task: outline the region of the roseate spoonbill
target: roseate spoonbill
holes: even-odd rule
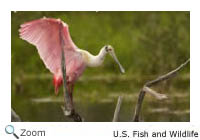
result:
[[[53,75],[53,82],[55,89],[55,93],[57,96],[59,88],[63,82],[62,72],[61,65],[61,45],[60,41],[62,36],[64,44],[65,61],[66,65],[66,71],[67,89],[72,100],[72,95],[74,83],[81,75],[86,67],[95,67],[100,66],[103,62],[106,54],[109,53],[113,58],[119,66],[122,73],[126,72],[118,60],[116,56],[113,48],[109,45],[104,46],[100,51],[98,55],[94,56],[87,51],[80,49],[74,44],[70,36],[68,25],[59,19],[49,18],[43,18],[39,19],[28,22],[21,25],[19,30],[20,38],[27,41],[32,44],[36,46],[39,54],[45,65],[50,71]]]

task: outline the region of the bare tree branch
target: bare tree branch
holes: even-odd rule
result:
[[[113,120],[113,122],[117,122],[119,119],[119,114],[122,101],[123,97],[121,95],[120,97],[119,95],[118,100],[115,110]]]
[[[161,76],[154,80],[148,82],[144,85],[139,94],[138,100],[136,105],[134,117],[133,115],[133,121],[138,122],[139,120],[140,113],[141,111],[142,105],[145,95],[146,91],[147,92],[154,96],[155,97],[160,98],[158,99],[163,99],[167,98],[167,96],[156,92],[153,90],[148,87],[150,87],[156,84],[169,79],[172,78],[183,68],[190,62],[190,59],[189,59],[186,61],[177,68],[174,70],[166,74]]]
[[[167,95],[163,94],[161,94],[150,88],[145,86],[144,88],[143,86],[143,90],[147,93],[148,93],[153,96],[157,99],[159,100],[163,100],[168,98]]]
[[[63,78],[63,84],[64,100],[64,115],[69,117],[73,119],[75,121],[82,121],[82,120],[81,116],[77,113],[76,113],[74,108],[73,107],[71,97],[69,95],[67,88],[66,72],[65,58],[64,49],[64,41],[62,37],[62,29],[63,27],[61,23],[60,25],[60,34],[59,32],[61,47],[62,47],[61,49],[62,53],[61,58],[62,74]]]
[[[21,122],[21,119],[17,113],[11,108],[11,121],[14,122]]]
[[[177,68],[174,70],[166,74],[161,76],[154,80],[150,81],[145,84],[145,86],[149,87],[153,86],[153,85],[165,80],[167,80],[175,76],[176,76],[177,73],[184,67],[189,63],[190,59],[189,59],[186,61]]]

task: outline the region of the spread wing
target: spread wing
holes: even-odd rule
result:
[[[44,18],[40,19],[28,22],[21,25],[19,30],[20,34],[20,38],[21,38],[36,46],[37,50],[38,50],[39,54],[45,65],[52,73],[57,73],[59,68],[60,68],[61,62],[61,37],[62,37],[65,47],[64,45],[65,55],[66,59],[70,59],[69,57],[73,56],[73,54],[76,54],[76,50],[77,48],[76,46],[71,39],[67,24],[58,19],[48,18]]]

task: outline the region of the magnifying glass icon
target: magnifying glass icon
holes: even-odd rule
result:
[[[5,128],[5,132],[8,134],[12,134],[16,137],[15,138],[19,139],[19,138],[14,132],[14,126],[10,125],[7,125]]]

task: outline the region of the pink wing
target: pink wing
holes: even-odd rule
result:
[[[75,56],[78,55],[76,51],[77,48],[71,39],[68,27],[65,23],[60,20],[49,18],[44,18],[40,19],[29,22],[22,24],[20,30],[19,30],[21,38],[36,46],[38,50],[40,56],[43,61],[48,69],[53,73],[57,73],[60,68],[61,62],[61,44],[60,39],[61,41],[61,35],[64,42],[65,56],[68,60],[74,58],[71,56]]]

